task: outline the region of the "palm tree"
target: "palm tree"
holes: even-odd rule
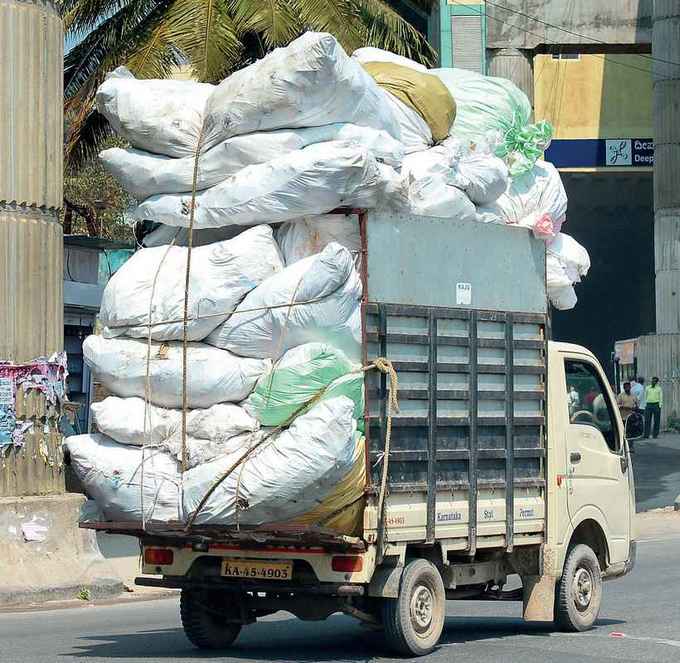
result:
[[[330,32],[335,35],[348,51],[367,45],[378,46],[426,63],[432,62],[434,53],[424,37],[383,0],[63,0],[61,4],[67,34],[83,38],[65,57],[65,108],[69,129],[66,142],[67,163],[75,165],[93,156],[111,131],[105,119],[94,110],[94,96],[106,73],[123,63],[139,78],[166,78],[177,65],[189,65],[196,79],[205,82],[216,82],[278,46],[287,44],[307,29]],[[429,0],[416,0],[423,6],[430,4]]]

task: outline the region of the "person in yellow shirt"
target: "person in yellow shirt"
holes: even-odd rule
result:
[[[661,409],[663,406],[663,392],[658,383],[659,381],[658,377],[653,377],[650,385],[646,387],[645,396],[646,403],[645,410],[645,433],[644,438],[649,440],[650,430],[654,439],[658,438],[660,426],[660,421]]]

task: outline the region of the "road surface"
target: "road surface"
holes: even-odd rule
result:
[[[637,508],[639,512],[671,505],[680,493],[680,434],[663,434],[656,440],[640,440],[635,443],[636,452],[633,456],[633,465],[635,477]]]
[[[4,663],[182,663],[210,659],[224,663],[284,663],[298,661],[343,662],[390,661],[382,645],[380,634],[366,630],[351,619],[340,615],[319,623],[300,622],[284,614],[271,617],[245,629],[233,649],[222,655],[201,653],[190,646],[179,625],[177,599],[19,613],[0,613],[0,660]],[[596,662],[677,663],[680,659],[680,531],[676,526],[674,534],[640,543],[638,567],[628,578],[606,584],[603,610],[597,628],[586,634],[554,634],[547,626],[524,624],[520,618],[521,606],[514,603],[449,603],[446,626],[441,646],[423,662],[488,663],[587,663]]]

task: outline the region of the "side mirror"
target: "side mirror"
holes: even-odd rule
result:
[[[642,415],[636,412],[634,412],[627,417],[625,421],[625,436],[628,441],[634,441],[642,438],[644,434],[644,421]]]

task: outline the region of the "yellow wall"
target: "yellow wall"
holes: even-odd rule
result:
[[[534,57],[535,119],[547,119],[555,126],[555,139],[637,138],[653,136],[651,59],[638,55],[590,55],[582,54],[578,60],[555,59],[550,55],[538,55]]]

